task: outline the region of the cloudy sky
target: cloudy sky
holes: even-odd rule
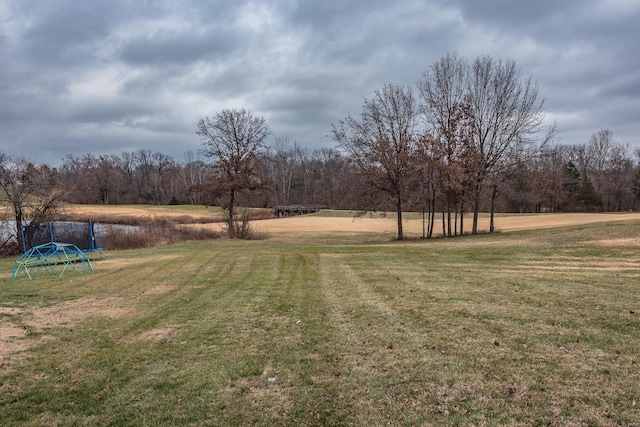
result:
[[[35,162],[58,163],[67,154],[113,154],[146,148],[182,159],[186,150],[197,151],[202,145],[195,132],[196,121],[226,108],[246,108],[266,118],[275,137],[284,137],[308,148],[335,147],[328,136],[332,125],[348,114],[359,115],[363,101],[388,82],[412,87],[431,64],[451,50],[469,60],[484,55],[515,60],[524,75],[531,75],[538,81],[548,123],[556,119],[561,143],[583,143],[598,129],[611,129],[619,142],[640,145],[640,0],[322,0],[0,0],[0,151],[23,155]]]

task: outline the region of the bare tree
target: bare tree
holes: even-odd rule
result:
[[[291,203],[291,193],[295,169],[299,164],[301,160],[300,155],[301,151],[296,141],[292,146],[287,138],[276,138],[275,143],[271,174],[273,178],[274,188],[277,202],[283,205],[287,205]]]
[[[65,186],[71,190],[67,201],[74,203],[91,203],[95,202],[92,198],[93,189],[91,181],[87,178],[85,161],[86,157],[72,154],[67,154],[63,159],[61,164],[58,170],[60,175],[60,179],[63,181]]]
[[[457,234],[457,216],[460,215],[460,234],[463,234],[464,218],[464,201],[468,190],[471,174],[476,163],[474,160],[473,141],[474,124],[467,94],[467,73],[468,67],[465,61],[454,53],[449,53],[433,64],[423,75],[418,85],[422,101],[421,109],[431,129],[432,136],[422,140],[429,143],[430,160],[436,169],[430,176],[439,176],[438,188],[443,192],[443,235],[450,236]],[[454,229],[452,233],[452,210],[456,217]]]
[[[97,157],[90,153],[82,156],[82,171],[81,173],[85,180],[85,185],[89,185],[91,189],[86,196],[93,195],[92,203],[98,202],[105,205],[118,201],[118,197],[122,192],[122,185],[121,181],[122,177],[116,167],[117,156],[101,155]]]
[[[585,157],[584,162],[585,170],[591,177],[595,190],[602,197],[605,210],[618,210],[631,209],[633,205],[632,189],[633,185],[633,162],[629,145],[620,143],[615,139],[613,131],[606,129],[593,133],[583,151]]]
[[[426,120],[431,127],[439,130],[443,137],[453,134],[451,127],[452,119],[460,105],[465,104],[465,98],[467,94],[467,76],[468,66],[462,58],[457,57],[455,53],[448,53],[430,66],[424,73],[418,84],[419,93],[422,100],[421,110],[425,115]]]
[[[318,178],[318,184],[320,195],[315,203],[323,205],[332,206],[336,209],[341,209],[350,208],[349,204],[354,190],[354,169],[347,158],[339,151],[335,149],[325,148],[313,150],[312,156],[319,165],[317,174]]]
[[[60,209],[60,203],[68,193],[62,187],[55,185],[50,168],[46,167],[37,168],[23,157],[12,157],[0,152],[0,201],[6,203],[11,206],[15,222],[15,236],[20,250],[24,247],[21,231],[24,221],[47,221]]]
[[[198,121],[196,133],[202,140],[204,154],[212,159],[215,172],[214,176],[207,186],[208,190],[214,195],[219,196],[226,194],[227,199],[223,206],[228,212],[227,225],[229,238],[236,237],[234,231],[234,210],[237,203],[238,192],[257,190],[265,185],[259,175],[260,170],[259,157],[266,150],[265,139],[271,133],[264,118],[257,116],[245,109],[224,109],[212,117],[206,117]]]
[[[604,186],[601,191],[604,196],[605,205],[607,210],[614,211],[632,210],[634,205],[633,184],[635,172],[632,159],[630,153],[630,148],[628,144],[616,144],[611,151],[608,166],[605,175],[605,181]]]
[[[170,184],[171,180],[169,179],[175,168],[175,162],[172,156],[157,152],[156,152],[151,155],[153,168],[150,178],[151,188],[155,204],[165,203],[169,200],[171,196],[175,196],[175,189],[172,189]]]
[[[336,126],[332,126],[332,136],[347,153],[356,165],[366,185],[375,192],[385,194],[393,200],[397,215],[397,239],[404,239],[402,223],[403,204],[408,197],[412,174],[412,163],[416,140],[415,130],[417,125],[417,105],[410,88],[386,84],[382,89],[375,92],[373,99],[365,100],[360,118],[356,119],[349,115]],[[365,210],[372,210],[376,207],[366,203]]]
[[[204,199],[201,191],[199,190],[207,179],[209,169],[200,156],[189,150],[185,152],[185,164],[179,169],[179,173],[182,184],[186,191],[187,200],[189,204],[202,204]]]
[[[475,147],[478,158],[478,165],[475,181],[475,192],[473,226],[472,233],[478,233],[478,219],[483,185],[505,162],[505,155],[517,145],[524,145],[534,142],[544,118],[542,107],[543,101],[538,99],[538,84],[530,77],[523,79],[513,60],[502,61],[486,56],[477,58],[470,66],[468,80],[468,93],[470,105],[473,112]],[[542,145],[553,138],[555,131],[554,125],[544,138]],[[493,205],[491,211],[491,224],[493,229]]]
[[[577,184],[572,185],[567,181],[568,179],[566,148],[558,144],[553,144],[544,148],[535,159],[532,165],[531,178],[531,184],[533,188],[535,201],[535,212],[557,212],[562,206],[570,204],[571,200],[571,194]]]
[[[608,129],[603,129],[592,134],[586,147],[586,155],[588,159],[589,168],[599,173],[604,172],[611,157],[611,152],[618,144],[612,131]]]
[[[138,163],[136,159],[135,152],[128,152],[126,151],[121,153],[121,156],[117,158],[117,168],[122,176],[123,182],[123,191],[126,198],[129,203],[136,203],[138,200],[138,196],[139,192],[136,185],[135,176]]]

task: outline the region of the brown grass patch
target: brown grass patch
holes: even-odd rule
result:
[[[280,420],[284,423],[287,419],[293,407],[294,398],[292,395],[293,389],[276,376],[272,377],[262,376],[248,379],[241,379],[235,384],[222,390],[222,394],[225,400],[232,402],[242,399],[247,399],[255,411],[263,414],[270,419]]]
[[[12,354],[18,352],[25,350],[30,347],[30,343],[24,340],[27,333],[25,328],[4,321],[0,321],[0,373],[6,368],[5,359]]]
[[[43,308],[31,308],[31,315],[24,320],[36,331],[42,331],[48,329],[75,324],[92,315],[111,317],[120,317],[128,313],[129,310],[124,299],[117,297],[87,297],[74,300],[66,301],[61,304],[51,307]],[[28,315],[27,309],[24,313]]]
[[[176,328],[170,327],[163,328],[157,328],[145,331],[136,338],[143,340],[160,341],[164,340],[168,340],[172,337],[176,330]]]
[[[269,233],[329,232],[352,233],[395,233],[397,229],[396,218],[367,218],[302,216],[260,221],[257,225],[263,231]],[[591,214],[585,213],[565,213],[561,214],[536,214],[501,216],[495,218],[495,227],[503,231],[513,231],[539,228],[560,227],[612,221],[635,220],[640,220],[640,213],[612,213],[608,214],[598,213]],[[403,228],[407,235],[422,235],[422,220],[410,219],[403,222]],[[489,230],[489,218],[479,218],[479,230]],[[471,215],[466,217],[465,224],[465,232],[470,232],[472,221]],[[436,233],[440,230],[436,224]]]
[[[589,243],[599,246],[612,247],[640,247],[640,238],[620,238],[618,239],[609,239],[597,240]]]
[[[158,285],[147,289],[142,293],[149,295],[158,295],[168,293],[174,290],[178,289],[178,287],[177,286],[165,285]]]
[[[536,269],[550,269],[573,270],[577,269],[598,270],[640,270],[640,266],[637,262],[621,261],[608,261],[589,259],[591,260],[577,261],[579,260],[572,261],[554,262],[550,261],[540,262],[531,261],[524,264],[527,267],[532,266]]]
[[[201,224],[220,223],[225,220],[222,211],[217,207],[199,209],[191,205],[188,209],[182,209],[178,206],[152,206],[148,205],[128,206],[75,205],[68,209],[65,215],[65,220],[84,221],[90,220],[96,222],[133,225],[143,226],[150,222],[157,221],[167,221],[176,225],[183,224]],[[246,210],[250,220],[261,220],[275,217],[270,209],[258,208]]]
[[[207,210],[200,212],[195,211],[187,213],[183,210],[172,212],[168,209],[163,209],[156,211],[151,211],[155,207],[140,206],[142,207],[128,206],[117,206],[109,205],[105,206],[99,205],[75,205],[69,209],[69,214],[90,218],[107,217],[115,219],[120,218],[135,218],[180,217],[186,217],[217,220],[219,222],[222,218],[217,212]]]
[[[95,315],[115,318],[120,317],[128,313],[129,309],[124,299],[116,297],[87,297],[69,301],[50,307],[43,308],[30,306],[17,308],[9,307],[0,307],[0,366],[5,367],[8,360],[15,354],[38,344],[47,337],[47,332],[55,328],[64,327],[72,327],[89,316]],[[26,338],[29,333],[43,333],[44,335],[35,340]]]

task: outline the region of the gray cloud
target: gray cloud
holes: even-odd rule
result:
[[[312,2],[300,0],[238,1],[100,0],[88,2],[68,0],[6,0],[0,4],[0,140],[0,151],[22,154],[37,161],[57,162],[68,153],[108,154],[145,148],[169,154],[179,159],[186,150],[197,150],[201,144],[194,132],[196,120],[225,108],[244,107],[266,117],[274,133],[312,149],[335,145],[327,136],[332,123],[361,110],[363,100],[387,82],[413,86],[427,67],[450,50],[470,60],[481,54],[516,60],[524,75],[532,75],[539,83],[549,122],[557,118],[562,143],[581,143],[601,128],[611,128],[619,141],[637,144],[640,130],[640,48],[638,44],[640,7],[635,1],[612,0],[515,2],[462,0]]]
[[[213,31],[179,31],[161,30],[151,35],[129,41],[122,49],[120,57],[126,62],[134,66],[143,65],[163,66],[169,64],[180,64],[187,65],[199,61],[218,61],[226,59],[241,47],[242,41],[242,34],[236,34],[233,29],[223,30],[217,29]]]

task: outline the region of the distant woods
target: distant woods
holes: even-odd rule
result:
[[[512,171],[495,182],[498,188],[495,205],[498,212],[626,211],[640,208],[640,151],[616,141],[611,131],[603,130],[595,133],[588,142],[578,145],[548,144],[526,162],[515,161]],[[13,196],[11,180],[18,185],[28,184],[30,191],[45,189],[47,195],[56,187],[66,202],[85,204],[184,204],[215,205],[220,202],[212,195],[197,189],[213,177],[213,169],[205,157],[197,153],[187,152],[183,161],[177,161],[170,156],[148,150],[139,150],[115,155],[67,155],[57,167],[44,164],[37,165],[24,161],[2,164],[1,178],[5,184],[0,197],[5,203]],[[362,180],[353,161],[337,148],[309,149],[283,138],[278,138],[259,159],[261,178],[269,185],[252,195],[243,194],[239,203],[244,206],[259,207],[299,204],[323,205],[328,209],[359,209]],[[452,183],[452,188],[427,182],[422,190],[438,212],[452,199],[464,199],[456,190],[464,186],[443,174],[444,182]],[[490,208],[493,188],[484,188],[480,211],[487,212]],[[407,210],[421,211],[423,202],[418,193],[408,203]],[[394,201],[390,199],[375,206],[380,211],[395,211]],[[21,179],[37,175],[38,186],[32,186],[32,179]],[[464,210],[472,206],[468,195]],[[24,193],[16,191],[16,198],[23,197]]]
[[[68,154],[58,165],[35,164],[0,152],[0,200],[18,222],[47,217],[60,202],[87,204],[186,204],[258,207],[286,205],[321,205],[327,208],[359,211],[394,211],[400,219],[403,211],[425,212],[425,238],[435,233],[450,236],[477,231],[476,217],[479,212],[524,212],[627,211],[640,207],[640,151],[616,140],[612,130],[599,130],[581,145],[560,144],[555,138],[555,124],[545,128],[542,104],[534,79],[522,76],[514,62],[481,57],[469,62],[450,53],[429,66],[414,88],[386,84],[366,99],[360,112],[331,126],[329,134],[336,143],[334,148],[310,149],[283,136],[266,141],[270,131],[265,119],[246,110],[223,110],[196,123],[194,138],[201,138],[203,150],[186,152],[181,161],[162,153],[144,149],[107,155],[98,153]],[[398,238],[402,238],[402,222],[398,220]]]

